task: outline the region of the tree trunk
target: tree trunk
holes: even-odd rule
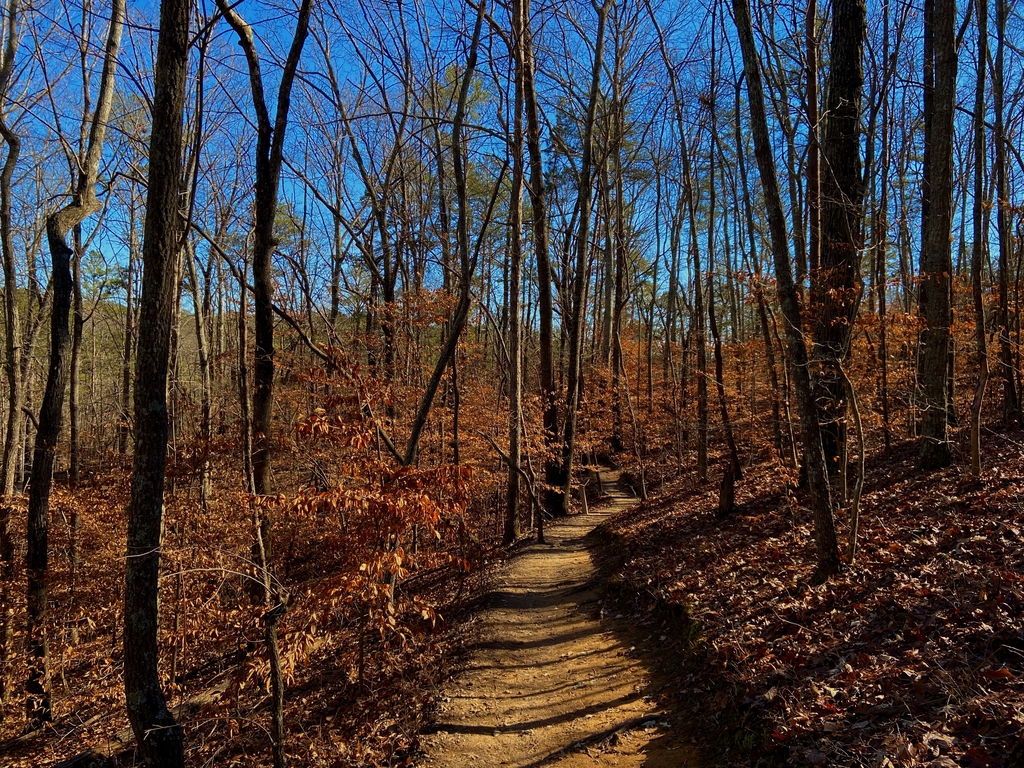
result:
[[[799,302],[790,264],[789,242],[765,110],[762,81],[752,27],[748,0],[733,0],[735,20],[744,62],[755,151],[767,208],[780,302],[784,313],[791,372],[800,409],[800,418],[811,505],[813,513],[818,564],[812,581],[825,581],[840,570],[832,507],[819,426],[819,414],[813,395],[808,369],[808,357],[802,331],[803,327]]]
[[[864,81],[862,60],[866,29],[866,11],[863,0],[833,0],[833,29],[825,110],[826,118],[822,149],[824,171],[821,178],[820,263],[813,280],[816,319],[814,355],[818,377],[818,400],[823,422],[822,433],[826,462],[830,468],[842,470],[841,455],[845,441],[846,397],[840,370],[849,353],[851,334],[860,300],[860,262],[863,243],[864,193],[860,152],[861,138],[861,107]]]
[[[971,472],[974,477],[979,477],[981,472],[981,441],[980,437],[982,409],[989,371],[982,270],[988,231],[985,207],[984,170],[986,157],[985,110],[986,65],[988,56],[988,0],[975,0],[978,28],[977,69],[974,116],[974,166],[973,243],[971,262],[972,296],[975,314],[975,325],[976,353],[978,357],[978,379],[971,411]]]
[[[247,60],[253,103],[257,119],[257,139],[255,155],[255,185],[253,261],[255,362],[254,369],[252,426],[253,456],[253,473],[256,495],[272,493],[271,453],[274,374],[273,280],[272,259],[277,242],[274,231],[278,202],[278,188],[290,107],[291,90],[308,32],[312,0],[303,0],[298,11],[297,24],[278,87],[275,119],[272,124],[265,99],[261,68],[252,29],[225,0],[218,0],[218,6],[236,33]]]
[[[452,126],[453,171],[458,205],[456,242],[460,265],[459,301],[449,323],[449,334],[418,407],[402,459],[402,464],[409,466],[415,462],[421,434],[430,412],[434,398],[444,372],[456,355],[460,337],[467,321],[472,295],[472,280],[479,252],[471,248],[469,230],[471,213],[467,181],[463,131],[471,84],[476,65],[486,4],[486,0],[481,0],[460,91]],[[501,182],[500,178],[483,220],[479,243],[488,224]]]
[[[538,541],[543,542],[543,513],[554,514],[560,506],[556,485],[560,466],[556,455],[558,414],[557,394],[554,375],[553,334],[552,272],[550,261],[548,221],[548,207],[541,140],[542,132],[535,81],[535,67],[530,9],[530,0],[522,0],[522,36],[523,64],[521,73],[526,121],[526,143],[530,166],[529,193],[537,277],[538,340],[539,346],[539,381],[543,407],[543,425],[546,445],[544,470],[547,489],[544,494],[544,510],[538,510]]]
[[[210,496],[210,458],[209,454],[212,440],[211,372],[209,342],[207,335],[207,321],[200,287],[194,246],[189,241],[185,245],[185,259],[193,302],[193,313],[195,326],[201,383],[200,454],[199,500],[203,510],[207,509]]]
[[[510,544],[519,537],[521,528],[520,497],[522,398],[521,311],[520,307],[522,252],[522,200],[524,181],[523,87],[525,60],[523,42],[526,24],[525,11],[526,0],[514,0],[512,7],[512,41],[515,75],[513,103],[512,166],[510,209],[510,224],[508,304],[509,400],[509,450],[508,483],[503,538],[504,544]]]
[[[997,44],[993,75],[993,96],[995,112],[995,158],[994,171],[996,179],[996,216],[999,245],[998,266],[998,316],[1000,365],[1003,383],[1003,415],[1005,423],[1014,424],[1021,422],[1021,410],[1010,337],[1009,292],[1009,274],[1012,251],[1012,212],[1006,164],[1008,138],[1005,131],[1004,100],[1004,63],[1005,35],[1008,11],[1007,0],[996,0],[996,34]]]
[[[578,191],[579,230],[576,238],[575,271],[572,300],[571,327],[568,350],[567,401],[561,474],[562,488],[562,515],[570,512],[571,485],[581,393],[582,365],[582,352],[584,333],[584,313],[590,245],[590,227],[594,161],[594,129],[596,121],[603,61],[605,31],[611,0],[605,0],[597,7],[598,17],[594,59],[588,99],[588,110],[583,129],[583,146]]]
[[[696,219],[697,215],[694,186],[695,182],[691,172],[687,144],[681,133],[681,152],[683,157],[685,193],[687,198],[690,236],[690,250],[694,270],[693,289],[693,320],[697,370],[696,374],[697,394],[697,464],[698,480],[703,483],[708,480],[708,425],[709,421],[707,399],[707,361],[706,318],[703,291],[703,273],[700,260]],[[680,132],[684,127],[680,119]]]
[[[22,346],[12,222],[12,176],[20,154],[21,138],[8,126],[5,103],[9,100],[19,37],[20,8],[17,0],[11,0],[7,8],[2,64],[0,70],[0,132],[7,147],[7,153],[0,175],[0,247],[2,254],[4,280],[5,340],[5,368],[8,384],[8,407],[2,463],[0,467],[0,491],[4,495],[0,502],[0,578],[10,578],[14,571],[14,546],[11,529],[11,520],[14,510],[11,500],[20,445],[20,430],[24,420],[24,382],[19,361]],[[0,598],[0,719],[13,693],[10,661],[14,651],[15,610],[12,606],[12,596],[5,589]]]
[[[932,38],[934,84],[930,94],[926,83],[925,145],[928,158],[926,165],[922,207],[925,212],[923,216],[919,311],[927,326],[921,333],[918,375],[921,382],[924,407],[919,465],[923,470],[947,466],[952,460],[948,433],[950,405],[948,401],[949,389],[952,314],[951,247],[953,125],[955,105],[956,57],[954,41],[956,14],[955,0],[926,0],[925,13],[926,39]]]
[[[718,327],[715,303],[715,259],[716,171],[714,150],[717,136],[716,105],[717,86],[716,77],[717,54],[715,39],[712,35],[710,68],[709,99],[710,127],[709,144],[711,150],[709,160],[708,239],[709,268],[708,273],[708,314],[713,343],[715,366],[715,380],[723,427],[729,452],[730,470],[734,479],[740,479],[742,474],[728,409],[724,383],[724,365],[720,335]],[[697,292],[702,291],[699,270],[698,273]],[[715,9],[712,13],[712,28],[715,27]]]
[[[808,259],[812,285],[818,280],[817,271],[820,264],[821,191],[819,130],[818,75],[818,57],[817,22],[818,8],[816,0],[808,0],[805,15],[806,81],[806,109],[808,124],[808,142],[806,168],[807,189],[806,198],[809,223],[809,238]]]
[[[71,270],[72,249],[67,244],[65,236],[84,220],[101,209],[95,193],[99,164],[114,91],[114,81],[125,7],[124,0],[113,0],[98,101],[91,121],[87,153],[71,203],[47,217],[47,239],[52,261],[51,353],[46,386],[39,416],[34,451],[28,515],[27,586],[28,619],[26,637],[30,657],[27,690],[27,706],[30,724],[37,725],[50,720],[48,645],[45,628],[48,609],[48,515],[53,466],[62,423],[64,394],[69,378],[69,354],[71,341],[68,324],[72,301],[73,285]]]
[[[741,180],[748,246],[754,270],[754,297],[765,350],[767,364],[771,386],[773,442],[780,458],[783,452],[783,440],[781,424],[780,387],[773,343],[767,313],[760,259],[758,255],[753,210],[750,199],[749,182],[746,171],[745,150],[742,132],[741,122],[738,118],[735,123],[737,170]],[[735,84],[735,115],[741,115],[741,82]]]
[[[13,495],[18,454],[20,426],[23,422],[24,382],[20,374],[19,357],[22,343],[19,313],[15,251],[12,227],[12,191],[11,186],[14,170],[20,156],[21,140],[7,122],[6,103],[9,99],[19,38],[20,9],[17,0],[8,4],[2,64],[0,68],[0,97],[6,102],[0,105],[0,134],[7,146],[7,153],[0,175],[0,247],[2,251],[4,279],[4,303],[6,327],[5,340],[5,370],[8,383],[8,409],[2,463],[0,470],[0,491],[6,497]],[[10,535],[10,508],[5,499],[0,505],[0,560],[7,569],[14,555]]]
[[[163,530],[163,503],[168,433],[167,384],[171,327],[176,304],[178,254],[181,234],[180,201],[184,139],[182,129],[188,61],[190,3],[186,0],[162,0],[156,64],[146,213],[143,238],[143,275],[135,385],[135,447],[129,510],[125,574],[124,683],[129,719],[145,763],[154,768],[180,768],[184,766],[183,732],[167,708],[158,673],[159,595],[160,554]]]
[[[879,333],[879,342],[877,352],[879,364],[879,391],[884,444],[887,453],[891,448],[891,432],[889,404],[888,357],[888,247],[888,231],[889,181],[885,176],[891,166],[890,129],[890,108],[887,89],[883,89],[880,95],[881,105],[881,139],[882,159],[879,174],[875,174],[881,189],[874,223],[875,233],[875,273],[872,279],[877,288]],[[883,11],[883,60],[889,61],[890,16],[888,5]]]
[[[238,352],[237,357],[237,387],[240,410],[244,490],[250,495],[255,494],[253,475],[252,458],[251,399],[250,394],[248,356],[247,291],[246,278],[249,264],[243,262],[239,283],[239,295],[237,317]]]
[[[853,416],[858,448],[858,455],[857,476],[849,516],[849,535],[847,551],[847,564],[853,565],[856,557],[860,510],[860,505],[865,477],[865,457],[866,447],[862,421],[855,391],[852,382],[844,370],[840,368],[840,375],[846,388],[851,410]]]
[[[77,488],[80,477],[80,426],[79,383],[81,372],[81,351],[84,333],[84,303],[82,293],[82,283],[81,268],[83,249],[81,225],[74,227],[74,239],[72,265],[73,299],[72,308],[71,367],[69,379],[69,409],[70,431],[69,462],[69,480],[71,488]]]
[[[118,426],[118,443],[117,450],[120,455],[126,455],[131,431],[130,411],[131,401],[132,366],[131,364],[134,346],[134,280],[137,250],[135,220],[134,190],[129,210],[128,247],[128,258],[126,284],[126,298],[121,388],[121,415]]]

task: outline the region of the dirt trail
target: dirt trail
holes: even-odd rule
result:
[[[658,706],[647,698],[647,669],[630,644],[630,635],[622,620],[599,616],[599,582],[584,537],[606,517],[636,502],[617,487],[617,473],[601,473],[611,500],[587,515],[573,517],[547,529],[547,545],[534,544],[519,553],[499,575],[479,615],[467,668],[442,691],[435,723],[421,739],[426,756],[419,764],[433,768],[516,766],[520,768],[596,766],[697,767],[695,754],[685,741],[668,731]]]

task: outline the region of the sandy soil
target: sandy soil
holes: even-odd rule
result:
[[[645,766],[649,768],[697,767],[698,763],[689,739],[673,733],[650,696],[649,671],[636,647],[637,635],[619,618],[605,616],[600,602],[600,580],[583,537],[609,515],[636,502],[616,487],[614,475],[607,473],[602,477],[611,502],[549,528],[545,545],[534,544],[521,551],[498,576],[479,613],[466,669],[441,692],[434,725],[422,736],[424,768],[511,766],[526,768],[545,766]]]

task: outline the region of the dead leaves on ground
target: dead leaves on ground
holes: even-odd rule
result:
[[[735,733],[720,746],[733,764],[760,764],[782,756],[799,765],[984,766],[999,768],[1024,764],[1024,437],[1016,432],[994,440],[989,469],[975,482],[956,468],[923,475],[913,471],[914,446],[904,446],[889,457],[877,456],[869,469],[862,509],[859,561],[828,584],[808,587],[814,559],[810,518],[780,486],[778,468],[767,463],[753,468],[738,489],[739,511],[725,520],[716,515],[715,495],[668,487],[638,511],[622,515],[612,526],[629,550],[621,575],[630,586],[665,605],[683,606],[699,644],[690,650],[697,658],[679,678],[680,693],[695,700],[715,720],[733,723]],[[837,522],[840,537],[846,536],[841,513]]]

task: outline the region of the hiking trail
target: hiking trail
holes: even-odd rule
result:
[[[620,488],[619,473],[605,470],[600,477],[610,499],[588,514],[569,517],[545,528],[546,544],[533,543],[516,554],[498,574],[478,613],[465,669],[445,685],[440,694],[434,724],[425,731],[421,741],[425,757],[418,763],[425,768],[484,768],[513,765],[519,768],[600,766],[662,768],[697,767],[696,751],[663,720],[664,712],[648,695],[649,669],[634,646],[636,632],[620,617],[607,617],[601,605],[600,577],[584,537],[610,515],[633,506],[637,500]]]

